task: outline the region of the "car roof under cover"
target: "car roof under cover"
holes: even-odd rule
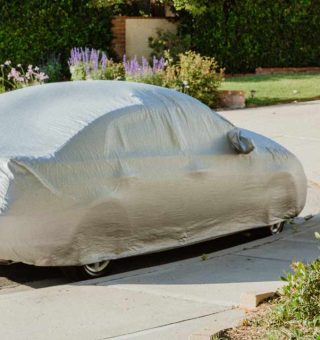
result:
[[[179,105],[183,110],[194,111],[194,109],[207,111],[209,109],[198,101],[190,97],[176,91],[149,85],[119,81],[81,81],[77,82],[62,82],[30,87],[6,93],[0,95],[0,158],[29,157],[43,157],[52,155],[61,148],[77,134],[97,119],[116,110],[125,110],[137,105],[146,109],[164,106],[168,109],[173,105]]]

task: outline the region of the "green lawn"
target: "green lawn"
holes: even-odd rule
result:
[[[291,73],[289,74],[257,75],[243,76],[226,78],[221,87],[222,90],[241,90],[245,91],[246,98],[248,106],[252,106],[269,105],[279,103],[284,103],[296,101],[303,101],[315,99],[320,99],[320,73]],[[253,96],[251,90],[256,91]]]

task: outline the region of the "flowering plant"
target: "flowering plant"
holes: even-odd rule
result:
[[[98,50],[86,48],[72,48],[69,63],[72,80],[109,79],[125,80],[130,81],[139,82],[171,88],[188,94],[198,99],[211,107],[217,106],[218,89],[223,79],[223,69],[220,69],[215,59],[208,57],[204,57],[192,51],[179,54],[177,61],[172,57],[168,51],[164,53],[164,57],[158,58],[154,55],[150,63],[144,56],[139,61],[136,57],[129,59],[124,54],[122,63],[116,63],[107,58],[106,54]]]
[[[162,86],[162,78],[163,72],[165,68],[165,59],[163,58],[158,59],[154,56],[152,60],[152,64],[151,65],[145,57],[141,57],[141,64],[135,56],[132,60],[128,60],[125,54],[123,57],[123,64],[125,71],[125,79],[131,81],[140,82]]]
[[[224,78],[224,70],[219,67],[215,59],[210,57],[204,57],[197,53],[192,51],[188,51],[179,55],[177,63],[174,63],[169,54],[167,54],[168,65],[167,65],[163,80],[163,86],[176,89],[177,90],[188,94],[196,98],[211,107],[215,107],[217,104],[218,94],[218,90]]]
[[[99,50],[86,48],[73,48],[68,62],[72,80],[81,80],[114,79],[123,79],[124,73],[123,66],[120,64],[114,63],[112,59],[108,59],[107,55]]]
[[[0,92],[4,92],[6,88],[16,89],[34,85],[43,84],[45,80],[49,78],[45,73],[40,71],[39,67],[34,67],[31,65],[28,66],[27,71],[24,71],[23,67],[19,64],[15,67],[13,67],[11,62],[12,61],[8,60],[4,62],[6,63],[0,65]]]

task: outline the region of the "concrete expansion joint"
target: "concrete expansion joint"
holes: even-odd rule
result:
[[[241,256],[247,258],[261,259],[266,260],[274,261],[285,262],[290,264],[292,262],[289,260],[277,258],[273,258],[261,256],[257,256],[241,254],[236,254],[237,256]]]
[[[168,323],[158,326],[144,329],[134,332],[125,333],[120,335],[100,338],[97,340],[119,339],[117,340],[124,339],[129,336],[138,335],[142,335],[147,332],[175,325],[190,321],[194,321],[195,320],[204,318],[218,314],[226,312],[237,308],[235,307],[231,307],[215,312],[209,313],[194,317],[185,319],[170,323]]]
[[[164,292],[151,291],[147,291],[143,289],[138,289],[132,288],[128,286],[124,287],[125,286],[112,286],[113,289],[115,289],[127,291],[133,291],[137,293],[149,294],[150,295],[159,296],[163,298],[170,299],[175,298],[173,299],[180,300],[192,303],[198,303],[209,306],[211,305],[215,306],[219,305],[219,306],[236,308],[238,306],[233,306],[228,303],[227,304],[224,302],[215,300],[211,302],[211,301],[192,297],[194,298],[179,295],[174,293],[169,294]]]

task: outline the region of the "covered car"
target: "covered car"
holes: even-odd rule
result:
[[[263,136],[236,127],[196,99],[173,90],[144,84],[116,81],[88,81],[56,83],[25,88],[0,95],[0,259],[43,266],[78,266],[96,264],[93,270],[100,273],[104,267],[98,265],[114,259],[163,250],[206,240],[259,226],[278,226],[283,220],[296,216],[303,209],[306,198],[306,180],[302,166],[295,156],[283,147]]]

